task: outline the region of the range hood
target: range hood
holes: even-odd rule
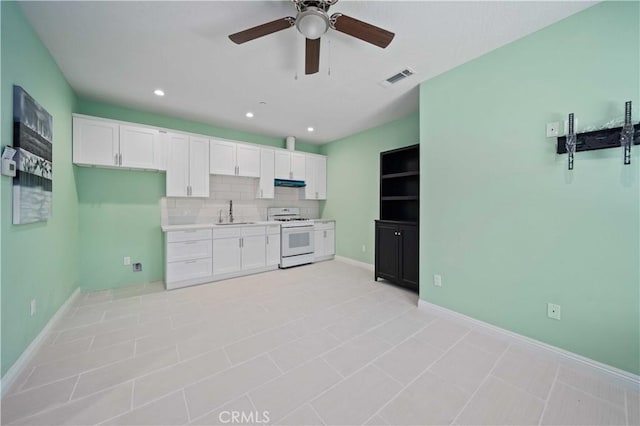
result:
[[[279,187],[277,186],[284,187],[295,187],[293,188],[305,187],[306,185],[305,181],[297,180],[275,179],[274,182],[274,186]]]

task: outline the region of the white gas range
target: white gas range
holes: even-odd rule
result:
[[[314,224],[312,220],[300,216],[300,210],[297,206],[287,208],[269,208],[267,216],[269,221],[277,221],[281,223],[281,251],[280,268],[285,268],[305,264],[312,263],[314,258]]]

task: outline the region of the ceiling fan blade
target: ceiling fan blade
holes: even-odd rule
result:
[[[320,49],[320,38],[314,39],[310,39],[306,38],[305,63],[305,74],[307,75],[316,73],[319,71]]]
[[[395,34],[381,28],[342,14],[338,13],[332,15],[331,20],[334,29],[362,40],[382,48],[386,48],[393,39]]]
[[[291,17],[285,17],[280,19],[276,20],[260,25],[229,35],[230,39],[237,44],[241,44],[258,38],[264,36],[289,28],[295,24],[295,18]]]

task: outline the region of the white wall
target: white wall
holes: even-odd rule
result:
[[[312,200],[303,200],[304,194],[304,188],[297,188],[275,187],[275,199],[256,199],[258,179],[242,177],[211,175],[210,180],[210,198],[191,198],[171,197],[163,198],[161,202],[162,218],[162,224],[212,223],[218,220],[220,210],[222,210],[223,218],[226,222],[229,208],[229,200],[233,200],[234,222],[251,221],[261,221],[267,219],[267,207],[300,207],[302,216],[314,219],[320,216],[319,208],[320,202]]]

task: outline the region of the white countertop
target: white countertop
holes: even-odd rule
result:
[[[273,221],[256,221],[256,222],[221,225],[214,223],[183,224],[177,225],[162,225],[162,232],[178,231],[198,229],[228,228],[243,227],[259,226],[274,225],[279,225],[281,222]]]
[[[218,228],[260,226],[275,225],[279,225],[283,222],[273,221],[255,221],[257,222],[220,225],[216,223],[181,224],[175,225],[164,225],[161,227],[163,232],[188,230],[199,229],[209,229]],[[324,223],[335,222],[335,219],[312,219],[312,223]]]

